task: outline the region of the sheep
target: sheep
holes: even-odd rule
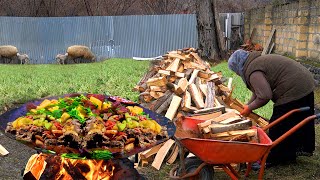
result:
[[[68,58],[72,59],[75,63],[77,58],[82,58],[92,61],[90,62],[94,62],[96,61],[96,57],[93,53],[87,46],[78,45],[74,45],[67,48]]]
[[[56,60],[58,64],[65,64],[66,60],[67,62],[68,57],[68,53],[64,53],[66,54],[59,54],[56,56]]]
[[[17,55],[16,55],[21,65],[22,64],[28,64],[30,60],[28,55],[27,54],[23,54],[17,53]]]

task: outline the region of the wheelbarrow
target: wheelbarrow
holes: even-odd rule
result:
[[[196,133],[198,130],[196,126],[189,126],[191,124],[192,118],[185,121],[188,125],[184,125],[185,127],[188,126],[188,130],[186,131],[182,128],[177,128],[175,136],[176,141],[180,147],[180,169],[179,165],[171,169],[170,174],[170,179],[182,179],[195,177],[204,167],[208,169],[209,168],[213,170],[213,166],[220,166],[233,180],[237,180],[240,176],[238,172],[230,165],[233,163],[248,163],[245,175],[247,177],[251,170],[251,166],[253,162],[261,161],[261,165],[258,177],[258,179],[263,179],[266,160],[271,149],[277,145],[300,128],[310,121],[320,117],[320,113],[316,115],[309,116],[296,125],[273,142],[265,132],[265,131],[274,126],[291,115],[296,112],[308,111],[311,107],[303,107],[303,108],[291,110],[270,124],[262,128],[256,127],[251,127],[257,129],[259,142],[247,142],[227,141],[197,138],[188,132],[193,128]],[[193,165],[193,172],[186,173],[185,169],[184,154],[184,147],[201,160],[197,165]],[[180,171],[179,175],[175,175],[177,171]],[[183,126],[183,121],[179,123]],[[213,176],[213,172],[208,174]]]

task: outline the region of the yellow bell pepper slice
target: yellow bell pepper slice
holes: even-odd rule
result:
[[[101,110],[102,105],[102,101],[101,101],[98,99],[92,96],[90,97],[90,101],[98,106],[98,108],[96,109]]]
[[[41,103],[39,106],[38,105],[36,109],[39,109],[37,110],[45,108],[51,104],[51,101],[47,99],[46,99],[42,102]]]
[[[62,118],[60,118],[62,123],[66,121],[66,120],[70,118],[70,115],[68,113],[64,112],[61,117]]]

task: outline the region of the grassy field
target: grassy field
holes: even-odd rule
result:
[[[0,114],[6,110],[32,100],[48,96],[59,95],[76,92],[99,93],[121,96],[125,98],[137,101],[138,95],[136,92],[132,92],[131,90],[149,68],[149,62],[143,61],[137,61],[125,59],[113,59],[92,64],[58,65],[0,65],[0,70],[1,74],[0,79]],[[306,179],[320,179],[319,166],[320,168],[320,137],[320,127],[318,124],[316,143],[317,148],[313,157],[305,158],[299,158],[297,164],[268,169],[265,174],[266,179],[291,179],[295,180]],[[240,77],[229,71],[225,62],[211,68],[215,71],[222,71],[225,78],[234,77],[233,83],[236,87],[233,96],[239,99],[240,101],[245,102],[249,99],[251,94],[245,86]],[[140,172],[150,179],[168,179],[168,173],[172,166],[164,165],[159,172],[149,166],[145,168],[139,168]],[[270,118],[272,111],[272,102],[254,112],[266,118]],[[218,179],[228,179],[225,173],[217,172],[215,176]],[[253,173],[252,179],[257,179],[257,173]]]

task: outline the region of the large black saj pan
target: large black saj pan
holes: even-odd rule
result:
[[[66,95],[48,97],[28,102],[17,108],[9,110],[0,116],[0,130],[4,132],[7,126],[7,122],[12,122],[18,118],[18,117],[25,116],[27,112],[27,105],[31,103],[35,105],[39,105],[43,100],[48,99],[48,100],[57,99],[65,97],[77,96],[81,94],[64,94]],[[170,138],[174,135],[176,128],[173,122],[167,118],[144,107],[136,103],[117,96],[110,96],[104,95],[106,99],[113,102],[118,101],[125,105],[133,105],[141,107],[145,113],[149,115],[152,119],[157,121],[160,125],[167,128],[168,137]],[[131,150],[127,152],[123,151],[119,152],[113,152],[113,158],[125,158],[151,148],[167,140],[168,139],[161,139],[153,143],[148,146],[142,147],[135,147]],[[25,141],[18,141],[30,147],[42,152],[52,152],[42,148],[36,147],[34,143],[30,143]],[[16,140],[15,135],[8,133],[4,133],[9,137]],[[78,152],[83,152],[83,149],[73,149]]]

